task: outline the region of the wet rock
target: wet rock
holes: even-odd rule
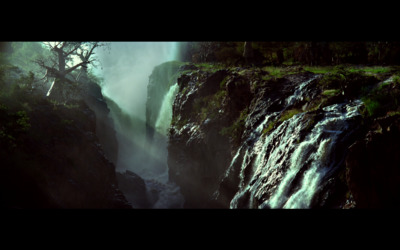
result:
[[[193,64],[186,64],[184,65],[183,65],[179,67],[179,71],[192,70],[190,71],[198,70],[198,67]]]
[[[114,165],[117,163],[118,151],[118,145],[116,133],[113,120],[109,117],[110,110],[101,92],[101,89],[99,85],[89,80],[84,83],[83,90],[83,95],[82,99],[94,113],[96,121],[96,126],[95,131],[101,145],[107,157]]]
[[[234,77],[229,80],[226,84],[227,94],[228,92],[229,101],[230,105],[233,105],[234,109],[239,111],[243,109],[249,105],[252,98],[252,94],[250,88],[250,83],[247,81],[249,80],[239,76],[238,77]]]
[[[357,205],[357,208],[400,208],[400,155],[397,153],[400,152],[400,115],[391,116],[378,119],[372,124],[369,131],[363,139],[355,142],[349,149],[349,153],[346,159],[346,165],[347,171],[346,175],[347,183]]]
[[[0,189],[3,195],[5,189],[8,197],[2,196],[1,204],[6,207],[17,205],[22,208],[132,208],[118,188],[115,175],[115,167],[107,158],[96,136],[96,122],[94,112],[90,110],[86,104],[82,102],[78,103],[76,107],[67,107],[63,105],[55,105],[43,99],[36,102],[29,114],[31,127],[29,133],[20,138],[21,142],[18,148],[10,152],[4,157],[4,150],[0,151],[0,158],[3,159],[1,172],[8,174],[2,175]],[[25,179],[29,180],[28,184],[20,185]]]
[[[149,208],[150,204],[147,198],[145,181],[138,175],[131,171],[127,170],[123,173],[116,172],[116,176],[117,180],[119,189],[123,192],[127,200],[132,204],[133,208]]]
[[[199,87],[198,94],[201,96],[206,96],[212,94],[213,94],[219,90],[221,81],[226,77],[228,73],[227,70],[219,70],[207,77],[203,84],[202,83],[200,89]]]
[[[170,87],[176,83],[179,76],[178,72],[183,68],[182,63],[176,62],[167,62],[157,66],[153,69],[152,73],[149,77],[149,83],[147,87],[146,115],[146,134],[149,139],[153,138],[154,132],[151,128],[154,128],[162,103],[163,99],[165,95],[168,91]]]
[[[220,82],[228,75],[227,71],[223,70],[211,74],[204,72],[197,72],[196,74],[184,75],[178,79],[178,83],[181,89],[176,98],[174,103],[173,110],[174,117],[178,120],[172,127],[169,138],[168,155],[169,178],[181,187],[181,191],[185,198],[185,208],[203,208],[207,206],[211,196],[216,189],[219,182],[218,178],[226,168],[230,157],[230,151],[229,138],[223,136],[219,133],[226,123],[224,120],[229,114],[218,115],[212,119],[210,118],[202,120],[198,119],[194,106],[194,101],[198,98],[202,98],[216,93],[220,88]],[[187,121],[184,125],[182,121]]]

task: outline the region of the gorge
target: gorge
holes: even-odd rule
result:
[[[231,51],[228,55],[215,53],[215,58],[224,58],[224,63],[211,62],[210,55],[196,54],[187,60],[188,43],[170,42],[112,42],[110,52],[96,51],[104,69],[93,71],[102,81],[85,80],[85,90],[78,100],[67,105],[45,100],[39,95],[17,97],[18,104],[14,104],[4,95],[0,101],[0,114],[3,121],[13,121],[16,128],[23,125],[18,110],[24,110],[30,122],[27,134],[14,130],[8,125],[1,126],[1,155],[8,167],[3,168],[2,207],[16,207],[176,209],[335,209],[362,208],[398,208],[400,204],[400,157],[400,105],[400,70],[397,66],[373,67],[352,64],[314,67],[302,64],[272,66],[262,62],[261,50],[255,50],[252,63]],[[17,186],[16,181],[21,177],[36,188],[31,190],[31,196],[41,198],[23,200],[24,186]],[[2,76],[2,82],[22,80],[26,73],[15,73]],[[7,141],[6,133],[20,139]],[[34,166],[31,170],[25,171],[25,165]]]

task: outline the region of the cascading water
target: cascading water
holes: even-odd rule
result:
[[[239,148],[227,172],[232,171],[233,166],[238,164],[237,160],[241,159],[238,190],[231,201],[230,208],[237,208],[245,207],[252,208],[310,208],[313,199],[318,190],[320,183],[343,162],[343,157],[334,158],[337,143],[350,135],[352,130],[350,124],[353,118],[359,115],[357,109],[361,104],[361,100],[346,104],[337,104],[326,107],[321,111],[322,118],[313,125],[312,129],[308,128],[307,135],[302,135],[308,126],[309,122],[306,112],[300,113],[283,122],[269,134],[264,136],[261,132],[280,112],[267,114],[263,122],[249,136],[248,140],[255,143],[245,144]],[[310,83],[312,79],[300,86],[294,94],[286,99],[287,107],[292,104],[296,99],[300,99],[302,90]],[[238,155],[243,155],[242,159]]]
[[[146,118],[145,114],[147,95],[147,87],[151,73],[154,67],[164,62],[176,60],[178,44],[174,42],[117,42],[111,44],[111,53],[97,52],[102,63],[103,70],[95,73],[104,79],[102,86],[103,95],[109,100],[110,114],[114,121],[117,134],[118,146],[118,161],[116,165],[116,170],[122,172],[129,170],[137,174],[144,179],[152,208],[177,208],[182,207],[183,201],[179,189],[175,184],[168,181],[167,153],[167,129],[170,125],[172,114],[172,104],[177,92],[177,84],[173,85],[165,95],[161,109],[158,116],[156,128],[157,132],[151,142],[147,141],[146,132]]]
[[[157,120],[155,126],[155,133],[152,140],[151,147],[152,155],[157,157],[152,158],[158,162],[158,173],[151,173],[151,177],[148,172],[145,177],[148,188],[158,191],[158,199],[152,208],[181,208],[183,205],[183,198],[179,190],[179,187],[174,183],[169,181],[167,160],[168,154],[167,148],[168,138],[168,130],[170,126],[172,118],[172,106],[179,89],[178,83],[176,83],[170,87],[168,92],[164,96]]]

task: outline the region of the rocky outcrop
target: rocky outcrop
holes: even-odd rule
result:
[[[179,185],[184,196],[186,208],[272,208],[285,206],[290,207],[334,208],[353,207],[348,204],[354,201],[361,207],[369,207],[379,204],[387,207],[392,205],[381,200],[398,191],[396,179],[399,175],[395,167],[398,159],[394,158],[394,164],[389,164],[384,160],[380,160],[381,164],[375,164],[372,159],[382,159],[378,155],[387,150],[385,155],[388,159],[400,150],[395,142],[397,134],[397,123],[386,121],[380,130],[391,135],[368,135],[369,146],[364,146],[365,142],[358,142],[351,146],[354,142],[365,135],[365,124],[359,111],[361,103],[359,99],[363,92],[373,88],[378,81],[376,77],[354,73],[332,74],[323,75],[292,68],[282,76],[276,77],[260,68],[229,68],[218,70],[207,70],[193,65],[190,71],[178,78],[179,92],[174,102],[172,124],[169,136],[168,156],[169,178]],[[388,173],[381,172],[375,179],[373,172],[380,168],[383,163],[392,175],[392,180],[382,177]],[[380,150],[375,149],[379,142],[390,141],[395,147],[390,150],[385,147]],[[372,194],[390,189],[394,191],[386,195],[380,194],[375,197],[367,195],[368,188],[373,189]],[[314,174],[315,186],[309,188],[306,177]],[[372,170],[363,173],[359,173],[367,162]],[[305,203],[294,197],[304,196]],[[295,161],[296,157],[303,158],[303,161]],[[362,159],[364,154],[371,155]]]
[[[236,151],[244,138],[260,124],[263,116],[269,111],[280,109],[284,106],[283,100],[294,88],[296,80],[292,79],[285,79],[286,84],[281,86],[279,81],[272,84],[266,84],[267,80],[263,79],[268,73],[259,69],[234,68],[229,70],[204,71],[198,68],[189,74],[183,75],[178,79],[180,91],[175,100],[173,111],[173,119],[169,139],[169,149],[168,162],[170,179],[174,181],[181,187],[181,191],[185,198],[185,207],[205,207],[228,208],[230,199],[237,190],[233,186],[237,187],[239,171],[227,178],[224,174],[230,165]],[[215,193],[218,189],[219,197],[215,199]],[[306,76],[298,75],[297,80],[304,78]]]
[[[2,161],[1,173],[1,206],[10,208],[132,208],[118,187],[114,166],[106,156],[96,134],[96,119],[95,114],[83,101],[72,105],[58,105],[41,98],[29,98],[25,104],[29,106],[28,114],[30,127],[26,134],[20,134],[16,147],[7,149],[3,148],[0,152]]]
[[[131,203],[133,208],[150,208],[150,203],[147,197],[146,185],[143,179],[132,171],[127,170],[123,173],[116,172],[116,175],[118,183],[119,188],[124,194],[127,200]]]
[[[157,66],[153,69],[152,73],[149,77],[149,82],[147,88],[146,115],[146,135],[150,141],[153,137],[155,124],[163,101],[163,98],[168,91],[171,86],[176,83],[178,76],[178,72],[186,69],[182,63],[174,61],[170,62],[167,62]]]
[[[400,150],[400,115],[388,116],[376,119],[368,129],[366,135],[349,147],[349,153],[346,159],[346,178],[348,186],[353,197],[357,208],[400,208]]]
[[[103,149],[106,155],[111,162],[115,165],[117,164],[118,150],[118,144],[113,120],[109,117],[110,110],[102,94],[100,86],[86,77],[82,87],[82,100],[87,104],[90,109],[94,111],[96,119],[96,134]]]
[[[82,100],[87,104],[90,109],[94,111],[96,119],[96,134],[103,149],[106,155],[111,162],[115,165],[117,164],[118,152],[118,145],[114,123],[109,114],[110,110],[101,92],[100,86],[94,82],[87,79],[83,84],[83,92]]]
[[[213,97],[220,88],[220,83],[227,75],[227,71],[218,71],[214,73],[203,72],[198,70],[194,74],[181,76],[178,80],[180,91],[175,100],[173,108],[173,124],[170,131],[168,151],[168,157],[169,175],[170,179],[179,185],[182,193],[185,198],[185,208],[193,208],[216,207],[216,204],[210,204],[210,198],[212,194],[218,186],[218,177],[222,174],[230,160],[230,156],[231,146],[229,142],[229,137],[222,135],[220,132],[224,125],[231,119],[230,114],[219,112],[224,104],[222,100],[212,100]],[[215,105],[208,110],[201,110],[208,105]]]

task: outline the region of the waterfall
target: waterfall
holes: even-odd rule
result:
[[[153,207],[156,208],[181,208],[183,205],[183,199],[178,186],[174,183],[169,181],[168,174],[168,166],[167,162],[168,154],[167,146],[168,142],[168,130],[171,124],[172,116],[172,108],[174,100],[178,92],[179,88],[178,83],[173,84],[165,95],[162,102],[160,111],[156,121],[155,128],[156,131],[150,145],[150,149],[155,160],[158,162],[157,169],[158,173],[152,173],[152,176],[147,175],[146,182],[148,187],[159,192],[157,200]]]
[[[167,155],[167,130],[170,125],[172,113],[172,103],[177,91],[176,84],[166,93],[162,109],[158,116],[158,123],[157,134],[152,143],[148,142],[146,136],[146,115],[147,87],[149,83],[149,77],[155,67],[165,62],[176,60],[179,43],[173,42],[111,42],[110,53],[100,50],[96,51],[103,70],[97,70],[93,72],[104,80],[101,84],[103,94],[106,98],[110,111],[110,115],[114,122],[118,143],[118,160],[116,166],[117,171],[122,172],[129,170],[139,175],[145,182],[150,202],[153,208],[178,208],[183,204],[179,189],[175,184],[168,181]]]
[[[265,119],[253,133],[249,135],[248,139],[255,142],[250,145],[241,145],[232,161],[231,166],[237,161],[239,154],[244,154],[240,167],[238,190],[230,204],[231,209],[244,207],[253,208],[310,208],[314,197],[318,191],[321,183],[343,162],[343,157],[335,157],[335,155],[343,155],[343,152],[335,153],[337,143],[347,138],[352,132],[351,121],[360,114],[357,111],[362,102],[358,100],[350,103],[335,104],[321,109],[322,119],[315,123],[304,136],[309,121],[304,111],[283,122],[269,134],[263,136],[260,132],[267,125],[268,121],[276,117],[277,113],[266,114]],[[291,104],[293,99],[298,97],[298,92],[287,99],[287,104]],[[300,140],[303,135],[304,139]]]
[[[172,108],[173,102],[178,92],[179,88],[178,84],[176,82],[175,84],[171,86],[169,90],[164,97],[163,100],[159,114],[155,125],[156,127],[156,131],[161,134],[165,136],[167,136],[168,130],[170,126],[172,117]]]

